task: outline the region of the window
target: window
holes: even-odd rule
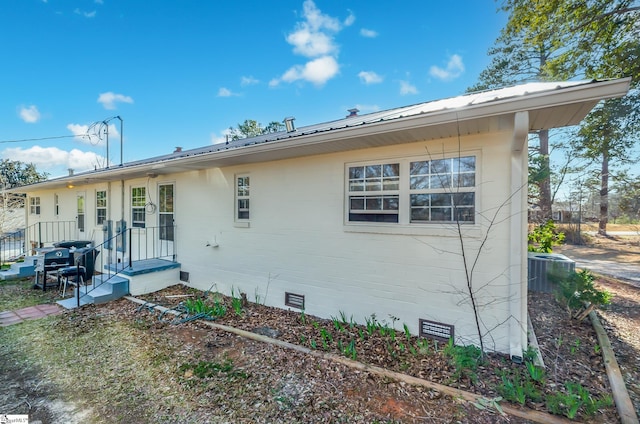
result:
[[[39,215],[40,213],[40,197],[31,197],[30,200],[30,214],[35,215]]]
[[[460,222],[465,223],[474,223],[476,206],[476,155],[438,159],[410,158],[401,160],[362,164],[351,164],[347,166],[347,188],[348,222],[388,223],[411,224],[446,223]]]
[[[96,225],[102,225],[105,223],[107,215],[107,192],[103,190],[96,192]]]
[[[78,231],[83,232],[85,231],[85,199],[84,194],[77,194],[77,223]]]
[[[475,157],[470,155],[465,157],[410,162],[410,222],[473,222],[475,213]]]
[[[399,163],[390,163],[372,165],[349,167],[349,221],[384,222],[398,222],[399,204],[399,191],[400,169]]]
[[[159,240],[174,241],[174,184],[163,184],[159,186]]]
[[[131,190],[132,223],[132,227],[145,228],[145,222],[146,212],[145,208],[146,200],[146,189],[143,187],[133,187]]]
[[[241,221],[248,221],[250,217],[249,201],[250,191],[250,178],[248,175],[236,176],[236,220]]]
[[[54,194],[54,214],[56,217],[59,216],[59,198],[58,194]]]

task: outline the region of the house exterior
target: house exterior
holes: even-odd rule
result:
[[[125,226],[133,239],[170,245],[181,268],[181,279],[191,287],[246,294],[250,300],[328,318],[342,312],[360,322],[374,314],[379,321],[405,323],[415,335],[454,337],[457,344],[478,344],[480,331],[486,349],[520,357],[527,344],[527,140],[529,132],[577,124],[602,99],[623,96],[629,88],[629,79],[584,82],[534,83],[387,110],[294,129],[292,119],[287,120],[288,131],[194,149],[60,178],[12,190],[28,194],[27,223],[73,221],[78,228],[78,237],[99,244]],[[137,247],[117,249],[112,246],[102,254],[111,262],[136,260]],[[144,288],[131,286],[131,294],[158,290],[178,281],[148,281]],[[469,286],[473,292],[479,322],[470,303]]]

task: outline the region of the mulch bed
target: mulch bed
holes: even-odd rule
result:
[[[480,394],[490,400],[503,395],[499,387],[504,384],[503,376],[514,378],[526,375],[527,371],[524,365],[515,364],[503,355],[491,354],[473,371],[460,371],[455,365],[451,356],[446,356],[444,343],[423,345],[414,337],[406,337],[401,328],[396,328],[394,338],[389,333],[382,335],[377,331],[369,335],[365,326],[350,325],[348,319],[325,320],[311,316],[306,316],[299,311],[283,310],[252,303],[245,303],[240,314],[233,310],[233,298],[211,293],[205,300],[203,292],[178,285],[159,292],[142,296],[145,300],[165,306],[172,307],[187,299],[184,295],[191,295],[190,299],[203,299],[211,304],[213,297],[226,306],[226,314],[215,322],[263,334],[292,343],[345,356],[358,361]],[[588,391],[593,398],[601,398],[610,395],[610,389],[595,333],[588,320],[577,322],[570,320],[567,313],[550,294],[530,293],[529,300],[531,318],[546,365],[546,382],[540,386],[540,399],[527,399],[524,404],[527,408],[549,412],[544,397],[556,393],[566,393],[566,382],[578,383]],[[578,412],[577,419],[583,422],[619,422],[615,406],[602,407],[592,415],[587,416],[583,411]],[[419,416],[420,404],[412,404],[403,397],[390,397],[395,402],[404,402],[403,411],[413,411],[404,415],[391,415],[396,419]],[[511,422],[517,422],[510,416]]]

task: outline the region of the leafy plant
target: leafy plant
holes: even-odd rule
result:
[[[596,308],[608,305],[611,301],[611,295],[608,291],[597,289],[594,285],[594,276],[590,271],[585,269],[578,272],[573,272],[567,275],[550,274],[549,277],[552,281],[556,282],[558,286],[556,293],[556,298],[560,304],[564,306],[572,318],[581,321],[592,311]]]
[[[489,409],[490,410],[495,410],[503,416],[506,415],[503,410],[499,403],[504,398],[500,397],[491,398],[491,399],[481,397],[483,398],[479,398],[477,402],[473,403],[475,407],[481,410]]]
[[[564,233],[557,231],[554,223],[552,220],[548,220],[547,222],[534,228],[528,235],[528,251],[532,252],[551,253],[554,245],[563,244],[565,237]]]
[[[458,380],[465,376],[475,382],[477,377],[475,373],[479,364],[482,360],[482,353],[481,349],[473,345],[463,346],[458,346],[454,344],[453,339],[450,339],[443,352],[445,356],[449,357],[453,366],[455,367],[454,378],[458,379]]]
[[[232,301],[231,301],[233,309],[238,316],[242,314],[242,309],[243,309],[241,296],[240,298],[235,295],[235,291],[233,287],[232,286],[231,293]]]
[[[209,305],[202,299],[186,299],[182,304],[186,311],[191,315],[204,315],[212,317],[221,317],[225,315],[226,311],[226,307],[217,299],[214,301],[214,305]]]
[[[405,322],[403,325],[404,332],[407,342],[410,342],[411,340],[411,334],[409,330],[408,326]]]
[[[529,377],[534,381],[538,383],[543,384],[546,378],[546,373],[544,369],[544,368],[537,366],[531,362],[526,361],[528,362],[525,363],[529,374]]]
[[[600,408],[612,406],[613,402],[612,398],[608,395],[600,398],[591,396],[587,389],[583,387],[580,383],[568,382],[564,384],[566,393],[558,392],[546,397],[546,403],[548,410],[552,413],[558,415],[563,415],[570,419],[574,419],[581,410],[585,416],[593,416]]]

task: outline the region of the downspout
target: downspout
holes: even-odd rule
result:
[[[529,116],[528,111],[515,112],[513,136],[511,143],[511,175],[510,194],[511,198],[509,219],[510,223],[509,292],[509,309],[510,313],[509,328],[509,348],[512,361],[522,361],[523,352],[527,347],[527,255],[526,248],[527,226],[527,203],[528,163],[527,144],[529,128]]]

